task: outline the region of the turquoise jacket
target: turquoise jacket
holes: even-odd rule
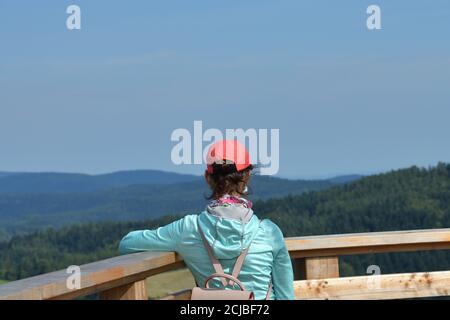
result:
[[[247,222],[236,218],[212,214],[207,209],[198,215],[188,215],[183,218],[155,230],[143,230],[130,232],[120,241],[119,249],[122,254],[144,251],[174,251],[181,255],[194,277],[197,283],[203,285],[206,278],[215,272],[198,230],[197,221],[202,229],[207,240],[213,249],[214,256],[219,260],[223,267],[225,273],[231,274],[236,259],[244,248],[251,245],[238,278],[244,285],[247,290],[253,291],[257,300],[265,299],[266,293],[272,279],[273,289],[269,299],[284,300],[294,299],[292,264],[285,244],[283,235],[279,227],[269,220],[265,219],[260,222],[256,215],[252,214],[246,216]],[[220,280],[210,281],[210,287],[222,287]]]

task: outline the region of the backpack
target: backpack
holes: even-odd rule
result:
[[[211,261],[214,268],[215,272],[205,279],[204,288],[197,286],[192,289],[191,300],[254,300],[254,293],[245,289],[244,285],[237,278],[249,249],[250,245],[239,255],[236,261],[231,275],[225,273],[222,266],[218,260],[214,255],[211,247],[205,237],[197,220],[198,229]],[[217,288],[209,288],[209,282],[215,278],[221,278],[222,284],[224,288],[229,285],[233,287],[236,283],[240,290],[229,290]],[[269,287],[265,299],[268,299],[272,290],[272,281],[270,281]]]

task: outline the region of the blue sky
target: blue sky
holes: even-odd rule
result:
[[[179,128],[192,129],[194,120],[202,120],[205,128],[280,128],[280,175],[292,177],[316,177],[352,173],[371,173],[414,165],[427,166],[440,161],[450,161],[449,137],[450,101],[450,2],[442,0],[426,1],[311,1],[277,1],[255,0],[231,1],[24,1],[0,0],[0,171],[59,171],[97,173],[128,169],[154,168],[187,173],[201,173],[199,166],[174,166],[169,159],[174,143],[169,140],[173,130]],[[69,4],[78,4],[82,11],[82,30],[67,31],[65,24]],[[382,30],[370,31],[366,28],[366,7],[377,3],[381,8]]]

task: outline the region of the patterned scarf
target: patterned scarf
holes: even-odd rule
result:
[[[242,205],[243,207],[251,209],[252,207],[252,203],[251,201],[241,197],[232,196],[227,194],[218,199],[212,200],[209,204],[210,207],[213,208],[218,206],[222,206],[227,207],[233,205]]]

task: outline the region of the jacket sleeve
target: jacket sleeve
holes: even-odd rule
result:
[[[291,260],[287,249],[285,244],[283,235],[280,229],[276,225],[275,236],[275,243],[274,262],[272,274],[273,288],[276,300],[294,300],[293,276],[293,272]]]
[[[119,250],[120,254],[125,254],[144,251],[177,251],[182,236],[184,223],[184,217],[171,223],[153,230],[145,230],[133,231],[127,234],[121,241],[119,245]]]

